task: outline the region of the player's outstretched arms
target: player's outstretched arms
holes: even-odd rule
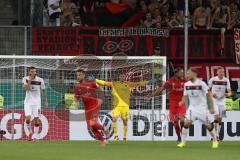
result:
[[[98,85],[105,86],[112,87],[112,82],[101,80],[97,79],[95,80]]]

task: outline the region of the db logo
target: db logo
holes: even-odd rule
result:
[[[3,136],[7,139],[12,139],[12,135],[9,131],[9,126],[12,122],[13,118],[15,119],[13,120],[20,120],[22,115],[18,113],[14,113],[13,117],[11,112],[7,114],[2,117],[2,119],[0,125],[1,130],[7,131],[5,132],[7,133]],[[23,136],[23,131],[21,130],[24,130],[24,133],[28,136],[30,134],[25,123],[24,124],[20,124],[18,123],[13,125],[14,131],[15,131],[13,136],[15,140],[16,139],[21,139]],[[36,134],[36,138],[41,139],[42,139],[47,135],[49,128],[49,124],[47,118],[43,115],[41,114],[39,118],[41,122],[42,126],[42,128],[41,132],[37,135]]]
[[[100,112],[99,116],[99,120],[101,123],[102,124],[109,130],[109,137],[107,138],[111,138],[113,135],[114,134],[112,126],[112,119],[111,115],[108,115],[110,114],[104,112]],[[93,137],[95,139],[97,139],[89,128],[88,127],[88,131],[92,138]],[[105,133],[101,132],[102,135],[105,135],[103,134]]]

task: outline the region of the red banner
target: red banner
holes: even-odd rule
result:
[[[240,64],[240,29],[239,28],[235,28],[234,31],[234,35],[235,47],[236,59],[236,63],[239,64]]]
[[[44,111],[43,111],[40,117],[40,126],[39,133],[37,136],[38,139],[49,140],[69,140],[69,111],[65,110],[46,110]],[[11,110],[6,110],[2,109],[4,110],[0,110],[0,127],[1,129],[6,131],[7,133],[2,137],[5,139],[10,139],[15,138],[13,139],[22,140],[27,139],[27,135],[29,135],[29,133],[24,122],[24,111],[22,110],[15,110],[14,113],[14,120],[12,120],[13,115]],[[32,130],[34,125],[32,123]]]
[[[33,29],[33,41],[32,52],[35,54],[45,54],[74,55],[84,55],[89,54],[103,56],[110,56],[120,52],[132,56],[150,56],[153,54],[155,47],[160,47],[160,55],[166,56],[170,59],[182,59],[184,54],[184,34],[183,30],[172,30],[169,37],[167,37],[168,33],[166,30],[160,30],[137,28],[108,29],[96,28],[85,28],[55,27],[38,27]],[[221,41],[220,40],[220,31],[204,30],[189,30],[189,55],[190,59],[197,59],[220,60],[227,59],[232,61],[234,58],[234,40],[233,31],[227,31],[225,35],[225,51],[224,55],[218,55],[217,53],[220,48]]]

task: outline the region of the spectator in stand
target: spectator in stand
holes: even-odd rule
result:
[[[70,19],[70,22],[73,21],[74,18],[73,15],[78,13],[78,10],[75,4],[76,3],[74,3],[70,0],[63,0],[61,4],[61,7],[62,13],[60,17],[61,23],[62,26],[66,21],[66,19]]]
[[[185,0],[178,0],[177,3],[177,16],[180,22],[180,25],[183,25],[184,23],[184,18],[185,4]]]
[[[193,27],[195,30],[199,28],[205,28],[209,29],[210,21],[210,8],[207,8],[206,4],[202,4],[204,3],[201,1],[199,1],[199,7],[195,9],[193,16]]]
[[[48,0],[48,4],[49,18],[49,25],[52,26],[60,26],[60,19],[59,17],[61,12],[60,3],[61,0]]]
[[[221,2],[216,9],[212,16],[211,23],[210,22],[210,27],[217,28],[215,29],[220,29],[221,33],[221,48],[219,52],[219,55],[223,55],[224,51],[225,41],[225,32],[229,25],[231,21],[230,13],[230,9],[229,8],[226,4],[226,0],[222,0]]]
[[[159,29],[162,28],[161,23],[162,22],[158,22],[155,24],[155,28]]]
[[[229,24],[229,28],[234,28],[232,27],[239,26],[240,24],[240,8],[239,4],[233,1],[232,1],[229,6],[230,10],[231,18],[231,20]]]
[[[148,28],[153,27],[154,23],[154,21],[150,12],[149,11],[146,15],[146,20],[144,22],[144,26]]]
[[[95,7],[94,0],[80,0],[79,6],[80,8],[80,12],[82,20],[83,25],[84,24],[93,25],[94,23],[93,19],[92,18],[93,14],[94,16]]]
[[[76,14],[75,13],[74,18],[71,25],[73,27],[82,26],[81,18],[80,14]],[[85,26],[87,26],[86,24]]]
[[[178,13],[174,12],[168,24],[170,28],[176,28],[180,26],[180,22],[178,18],[177,19],[177,14]]]
[[[147,12],[148,10],[148,8],[144,0],[142,0],[139,2],[140,10],[143,12]]]
[[[70,27],[72,23],[73,19],[72,16],[68,15],[66,16],[65,17],[61,19],[61,25],[63,26]]]
[[[150,4],[148,5],[148,9],[151,14],[154,14],[154,12],[156,9],[160,9],[161,7],[157,0],[150,0]]]

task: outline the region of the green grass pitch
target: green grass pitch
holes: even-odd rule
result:
[[[3,160],[236,160],[240,159],[240,142],[221,142],[219,149],[211,149],[211,142],[188,142],[186,148],[181,149],[176,147],[176,142],[161,141],[153,142],[137,142],[133,141],[125,142],[112,142],[106,147],[101,147],[99,142],[95,141],[41,141],[37,142],[19,141],[0,141],[0,159]]]

